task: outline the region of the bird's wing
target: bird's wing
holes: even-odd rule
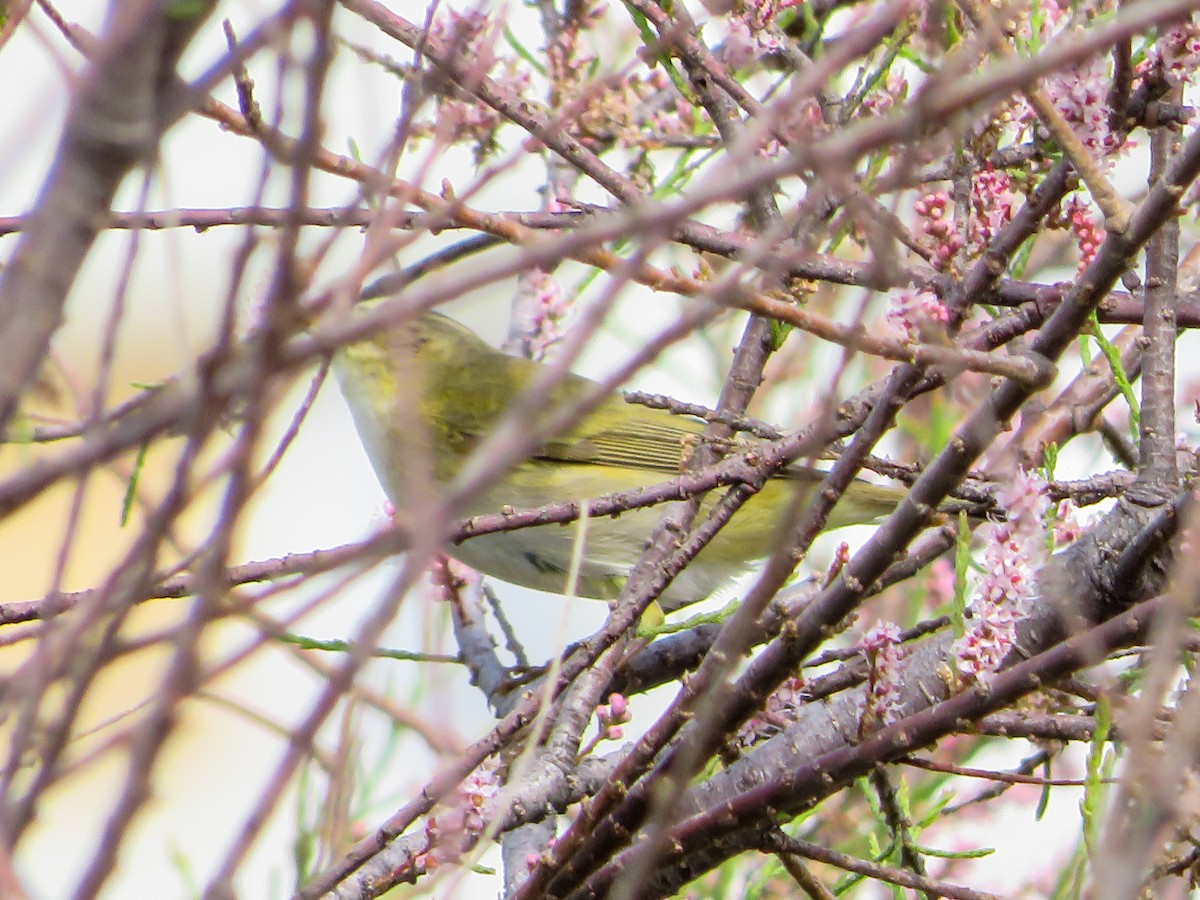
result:
[[[683,472],[685,461],[698,445],[703,423],[659,411],[631,408],[617,399],[619,414],[605,415],[607,404],[571,431],[546,443],[535,456],[540,459],[620,467],[661,472],[671,475]]]
[[[628,468],[677,475],[684,471],[687,461],[699,445],[704,426],[703,421],[658,410],[629,407],[620,400],[613,400],[619,411],[606,416],[606,405],[566,434],[548,442],[535,454],[535,458],[557,462],[571,462]],[[776,476],[789,480],[809,482],[820,481],[826,473],[806,466],[791,465],[780,470]],[[731,453],[748,450],[757,442],[751,439],[735,439],[730,449]]]

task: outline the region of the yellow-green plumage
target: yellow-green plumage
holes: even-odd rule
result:
[[[431,312],[388,333],[346,348],[335,362],[337,374],[376,474],[397,508],[405,508],[405,462],[426,453],[436,481],[448,481],[506,411],[511,400],[536,376],[542,364],[505,355],[462,326]],[[664,482],[681,473],[704,428],[703,422],[627,403],[614,396],[569,430],[551,439],[530,458],[468,504],[468,515],[495,513],[505,507],[534,508],[561,501],[586,499]],[[710,595],[774,549],[776,527],[794,490],[811,491],[823,475],[794,465],[766,484],[666,590],[660,601],[666,611]],[[579,526],[555,524],[468,539],[449,551],[459,560],[502,581],[563,594]],[[657,507],[588,520],[577,594],[601,600],[615,597],[663,511]],[[859,481],[853,484],[831,515],[827,528],[874,522],[892,511],[903,491]],[[581,395],[593,382],[572,374],[557,385],[546,408],[553,409]],[[406,410],[424,419],[429,447],[414,446],[423,429],[413,427]],[[721,493],[714,490],[704,502],[707,510]]]

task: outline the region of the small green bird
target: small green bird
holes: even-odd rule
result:
[[[509,402],[536,377],[543,364],[503,354],[466,328],[438,313],[427,313],[392,330],[344,349],[335,359],[335,371],[376,474],[396,508],[404,508],[405,468],[420,433],[402,411],[414,411],[425,421],[426,450],[438,483],[453,479],[467,457],[506,412]],[[467,515],[495,514],[506,507],[525,509],[655,485],[680,475],[706,424],[699,420],[632,404],[612,396],[577,424],[546,442],[534,454],[469,503]],[[812,492],[825,473],[794,465],[783,470],[752,497],[670,585],[659,600],[665,612],[709,596],[773,551],[778,524],[794,491]],[[503,581],[556,594],[568,592],[567,577],[579,532],[578,524],[551,524],[470,538],[447,550],[457,560]],[[645,508],[588,520],[576,593],[594,599],[615,599],[662,513],[661,509]],[[855,481],[833,510],[826,529],[875,522],[890,513],[905,494],[902,489]],[[547,406],[554,409],[577,398],[595,384],[572,373],[557,385]],[[711,491],[701,510],[710,509],[722,492]],[[408,403],[396,403],[399,391],[413,391]],[[739,447],[751,446],[754,439],[739,439]]]

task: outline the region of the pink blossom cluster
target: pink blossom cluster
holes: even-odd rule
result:
[[[623,725],[631,721],[632,717],[627,698],[619,693],[613,693],[608,697],[608,702],[597,706],[598,734],[580,749],[579,754],[581,758],[589,754],[603,741],[609,740],[616,741],[624,737]]]
[[[865,112],[874,115],[882,115],[893,107],[897,102],[903,103],[908,94],[909,86],[908,80],[904,73],[893,67],[888,71],[884,88],[869,91],[863,99],[862,107]]]
[[[743,69],[768,54],[780,51],[781,46],[779,35],[772,27],[778,14],[783,11],[800,5],[803,0],[742,0],[731,13],[728,20],[728,36],[722,47],[722,59],[731,70]]]
[[[1096,160],[1103,166],[1112,166],[1117,153],[1127,148],[1123,139],[1112,127],[1111,111],[1107,102],[1110,83],[1109,58],[1097,56],[1073,68],[1053,73],[1042,83],[1046,94]],[[1031,108],[1019,117],[1031,127],[1036,123],[1037,117]]]
[[[1093,260],[1105,237],[1105,230],[1097,222],[1092,210],[1078,197],[1072,197],[1066,205],[1065,210],[1069,225],[1078,245],[1079,251],[1078,271],[1082,272]]]
[[[622,147],[642,147],[667,138],[693,134],[698,110],[677,91],[664,70],[657,67],[642,73],[627,73],[608,79],[596,76],[599,63],[596,56],[579,52],[579,33],[587,31],[604,12],[604,7],[598,4],[591,7],[583,17],[572,17],[572,27],[564,30],[548,50],[548,73],[553,89],[552,102],[561,117],[561,125],[583,140],[613,142]]]
[[[607,740],[620,740],[624,735],[622,725],[631,721],[632,715],[629,710],[627,697],[618,693],[614,693],[609,696],[608,702],[597,707],[596,711],[600,732],[600,739]]]
[[[950,208],[950,196],[944,190],[928,194],[916,201],[913,208],[919,219],[918,230],[933,242],[935,254],[932,264],[939,270],[946,271],[950,269],[954,257],[963,246],[963,240]]]
[[[562,30],[554,41],[547,49],[547,70],[552,83],[559,91],[566,85],[577,85],[585,72],[594,65],[596,57],[579,52],[579,27],[569,27]]]
[[[987,167],[975,175],[971,186],[970,204],[971,208],[968,225],[968,241],[973,250],[981,253],[990,241],[1011,221],[1017,207],[1017,196],[1013,188],[1011,177],[1005,171]]]
[[[1112,11],[1116,5],[1115,0],[1040,0],[1035,4],[1025,4],[1015,9],[1011,7],[1005,10],[1006,14],[1015,14],[1018,19],[1005,27],[1028,49],[1037,49],[1059,35],[1074,22],[1083,22]]]
[[[502,28],[479,9],[461,13],[443,6],[430,28],[431,36],[440,40],[457,56],[465,56],[471,60],[468,70],[473,81],[488,76],[503,90],[521,97],[529,89],[530,77],[515,57],[502,59],[494,52]],[[431,130],[448,145],[467,139],[476,145],[476,158],[481,161],[496,148],[497,132],[505,120],[500,113],[457,87],[446,84],[443,93],[439,94],[436,124]]]
[[[463,52],[468,51],[476,57],[478,63],[483,67],[481,75],[489,70],[495,61],[495,47],[496,29],[486,13],[479,9],[469,9],[462,12],[446,7],[441,7],[430,27],[430,36]]]
[[[916,341],[930,337],[934,333],[944,333],[945,326],[949,319],[949,312],[936,294],[925,290],[904,289],[893,292],[885,319],[892,330],[901,340]]]
[[[846,542],[840,542],[835,549],[829,565],[826,571],[823,583],[826,585],[832,584],[833,582],[849,562],[851,557],[850,545]]]
[[[489,757],[460,784],[453,802],[440,811],[427,817],[425,824],[427,849],[415,859],[418,866],[429,869],[457,860],[468,841],[482,834],[494,810],[495,802],[501,787],[498,771],[499,761]]]
[[[542,854],[535,852],[531,852],[526,855],[525,863],[527,874],[532,872],[542,860]],[[551,836],[546,844],[546,852],[552,852],[557,843],[557,836]]]
[[[857,648],[865,657],[869,666],[866,692],[863,698],[860,719],[863,724],[870,722],[886,725],[899,719],[900,715],[902,671],[901,632],[896,624],[889,622],[878,622],[858,641]]]
[[[534,268],[523,272],[518,279],[518,289],[517,308],[529,312],[525,317],[527,323],[523,340],[526,355],[533,360],[542,360],[564,335],[563,324],[574,307],[574,301],[567,297],[555,276],[541,269]]]
[[[966,632],[956,641],[954,650],[959,672],[965,679],[984,680],[996,671],[1015,645],[1017,624],[1023,611],[1029,582],[1028,563],[1020,554],[1018,545],[997,535],[990,543],[985,557],[987,584],[966,614]]]
[[[1044,479],[1035,471],[1019,470],[1013,478],[1002,486],[996,497],[997,503],[1006,512],[1007,520],[1004,524],[1010,527],[1018,539],[1034,539],[1044,537],[1045,520],[1051,504],[1046,492],[1047,485]]]
[[[680,95],[665,72],[659,69],[606,81],[597,79],[588,67],[556,80],[556,106],[562,113],[561,125],[585,141],[613,142],[620,147],[653,147],[673,137],[691,136],[702,112]]]
[[[1054,0],[1043,0],[1037,6],[1040,19],[1040,40],[1045,41],[1057,34],[1070,20],[1072,4],[1068,2],[1059,3]]]
[[[1052,528],[1055,547],[1061,547],[1071,543],[1080,538],[1083,532],[1083,524],[1079,517],[1078,510],[1070,499],[1065,499],[1058,504],[1052,517]]]
[[[482,574],[447,555],[438,555],[427,568],[434,599],[438,601],[448,602],[456,600],[463,589],[478,589],[482,583]]]
[[[786,97],[771,110],[773,114],[778,116],[775,135],[781,135],[786,142],[800,141],[825,128],[824,114],[820,104],[813,97],[801,98]],[[784,143],[777,137],[773,135],[760,148],[759,155],[765,158],[775,158],[784,150]]]
[[[1046,515],[1050,508],[1043,479],[1035,473],[1019,472],[998,496],[996,503],[1007,512],[1007,521],[987,523],[980,531],[984,538],[984,572],[973,603],[966,613],[964,634],[955,642],[954,653],[959,673],[968,680],[984,680],[997,670],[1015,644],[1018,623],[1035,591],[1035,574],[1047,555]]]
[[[640,102],[639,106],[645,113],[645,125],[656,138],[664,138],[694,135],[701,119],[705,115],[704,111],[690,102],[674,87],[665,71],[656,68],[641,79],[634,81],[631,86],[631,92]]]
[[[1139,71],[1157,71],[1168,84],[1175,85],[1188,83],[1200,68],[1200,25],[1192,19],[1172,27],[1163,34],[1147,53],[1146,58]]]
[[[768,739],[783,730],[795,720],[801,706],[807,701],[803,678],[793,677],[788,679],[768,697],[763,709],[756,715],[747,720],[739,729],[736,739],[739,745],[747,747]]]
[[[975,174],[971,185],[966,225],[966,237],[952,209],[950,195],[945,191],[930,192],[915,202],[914,211],[918,218],[917,230],[933,247],[932,265],[942,271],[950,271],[957,253],[966,245],[973,255],[981,254],[989,243],[1012,219],[1018,205],[1018,197],[1010,175],[989,165]]]

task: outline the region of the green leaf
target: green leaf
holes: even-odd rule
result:
[[[659,199],[665,198],[682,189],[690,179],[697,168],[689,165],[691,158],[701,152],[696,148],[686,148],[678,157],[672,169],[654,190],[654,196]],[[707,158],[711,158],[712,153],[706,153],[705,158],[698,161],[697,166],[705,162]]]
[[[787,337],[794,329],[792,325],[774,320],[770,320],[770,341],[772,351],[778,351],[783,345]]]
[[[1023,278],[1030,260],[1034,245],[1034,240],[1031,238],[1024,241],[1013,258],[1009,268],[1015,278]]]
[[[951,625],[954,636],[960,639],[965,633],[965,622],[967,606],[967,577],[971,562],[970,549],[970,538],[971,534],[967,515],[965,511],[959,513],[959,526],[954,561],[954,586],[953,609],[951,617]]]
[[[955,851],[943,850],[921,846],[917,847],[920,854],[945,859],[972,859],[983,858],[995,853],[995,849],[986,847],[979,848],[971,850]]]
[[[1108,747],[1108,738],[1112,723],[1111,708],[1107,698],[1101,695],[1097,701],[1094,716],[1095,728],[1089,747],[1086,768],[1084,795],[1079,804],[1083,821],[1083,841],[1089,857],[1095,852],[1104,806],[1105,780],[1115,763],[1115,756]]]
[[[340,640],[323,640],[297,634],[286,633],[276,636],[280,642],[292,644],[307,650],[346,653],[351,650],[351,642]],[[370,653],[373,658],[381,658],[405,661],[425,662],[460,663],[458,657],[387,648],[377,648]]]
[[[638,30],[644,44],[652,53],[653,65],[661,64],[671,81],[684,97],[692,97],[687,81],[673,59],[655,49],[662,43],[657,34],[645,16],[626,2],[625,6]]]
[[[503,33],[506,41],[516,54],[540,75],[544,77],[547,75],[545,67],[535,55],[529,51],[516,35],[509,27],[505,26]]]
[[[149,443],[145,442],[140,445],[126,488],[122,503],[119,522],[121,527],[125,527],[128,523],[136,493],[138,482],[146,459]]]
[[[1048,759],[1043,762],[1042,769],[1046,781],[1043,785],[1037,806],[1035,810],[1035,821],[1041,821],[1048,807],[1050,796],[1050,786],[1049,782],[1052,776],[1052,772],[1051,761]]]
[[[1046,480],[1050,481],[1054,480],[1058,457],[1058,446],[1056,442],[1051,442],[1044,447],[1043,460],[1043,473]]]
[[[1115,383],[1130,408],[1131,429],[1133,440],[1137,443],[1140,424],[1140,408],[1134,390],[1121,362],[1119,351],[1102,333],[1097,314],[1093,311],[1090,317],[1092,331],[1091,336],[1108,362],[1113,374]]]

